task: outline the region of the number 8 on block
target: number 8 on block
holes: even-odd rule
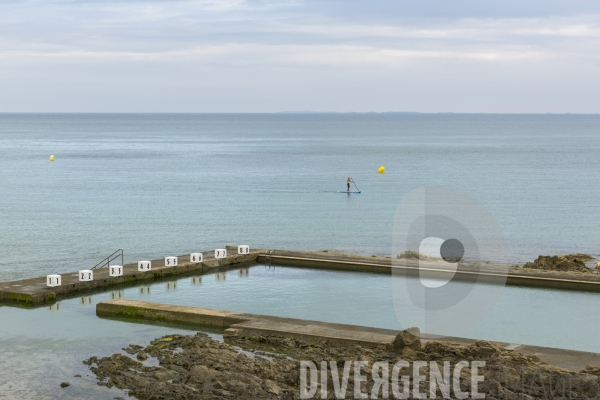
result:
[[[176,267],[177,265],[177,257],[166,257],[165,260],[165,266],[170,267]]]
[[[250,253],[250,249],[248,245],[241,245],[239,246],[238,247],[238,254],[246,255]]]

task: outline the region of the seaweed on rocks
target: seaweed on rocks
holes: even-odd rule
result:
[[[480,340],[468,345],[440,341],[421,341],[416,330],[400,332],[393,342],[373,348],[350,344],[333,343],[326,341],[315,343],[284,336],[235,336],[227,339],[230,343],[221,343],[200,332],[195,335],[171,335],[158,338],[138,352],[159,360],[159,366],[148,366],[128,355],[118,354],[103,358],[93,357],[85,361],[98,378],[98,384],[128,390],[129,395],[139,399],[275,399],[292,400],[299,399],[300,360],[309,360],[320,366],[322,361],[337,361],[338,376],[343,376],[344,361],[365,361],[369,367],[364,370],[366,381],[361,383],[361,390],[371,393],[375,380],[370,368],[376,360],[393,364],[401,360],[434,362],[441,367],[447,361],[454,367],[460,361],[485,361],[487,366],[479,371],[486,378],[479,384],[479,392],[489,399],[558,398],[568,383],[571,392],[569,398],[598,398],[600,367],[591,365],[584,371],[573,373],[541,362],[537,357],[506,349],[495,343]],[[469,368],[462,368],[459,379],[461,385],[466,385],[471,377]],[[354,380],[351,373],[347,388],[347,398],[354,398]],[[421,384],[423,394],[429,390],[430,378],[427,374]],[[328,394],[334,394],[334,388],[332,380],[327,379]],[[412,377],[412,368],[401,373]],[[314,398],[321,398],[319,389]]]
[[[535,261],[524,264],[522,268],[543,270],[550,271],[577,272],[591,272],[595,270],[595,268],[590,268],[586,266],[586,262],[594,260],[594,258],[585,254],[570,254],[568,255],[564,255],[546,256],[540,255]]]

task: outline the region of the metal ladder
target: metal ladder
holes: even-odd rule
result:
[[[110,267],[110,262],[120,257],[121,259],[121,265],[124,265],[124,260],[123,249],[119,249],[101,261],[92,268],[92,270],[97,268]]]
[[[268,269],[269,269],[273,268],[272,257],[274,254],[274,250],[267,250],[265,253],[265,268]]]

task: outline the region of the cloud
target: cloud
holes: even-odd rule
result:
[[[487,3],[486,7],[465,0],[451,3],[436,1],[428,3],[431,9],[413,3],[378,0],[368,4],[355,1],[250,1],[246,0],[108,1],[6,1],[0,7],[0,72],[6,81],[27,82],[31,75],[51,66],[58,75],[74,76],[86,66],[90,81],[112,79],[116,74],[127,80],[137,70],[135,80],[149,70],[160,80],[160,65],[181,70],[180,80],[198,80],[190,71],[210,70],[214,79],[227,86],[230,77],[250,81],[258,77],[257,71],[276,71],[281,74],[293,70],[298,81],[320,79],[330,70],[332,83],[345,75],[348,85],[357,85],[356,79],[375,79],[384,70],[409,74],[418,81],[421,70],[440,77],[452,70],[453,80],[465,82],[482,81],[493,65],[498,78],[508,85],[524,85],[521,75],[536,68],[544,69],[551,85],[556,85],[556,77],[575,67],[581,79],[594,80],[600,66],[600,10],[595,3],[583,1],[572,7],[573,13],[560,0],[548,0],[548,8],[520,7],[513,1]],[[404,75],[390,75],[390,85],[400,85]],[[222,88],[234,97],[236,87]],[[451,65],[461,65],[457,71]]]

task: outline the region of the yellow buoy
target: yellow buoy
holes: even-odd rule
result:
[[[385,169],[385,168],[384,166],[380,166],[378,169],[379,174],[380,173],[384,173]]]
[[[600,269],[600,262],[598,262],[597,264],[597,268],[598,266]]]
[[[50,158],[49,158],[52,163],[54,160],[54,155],[50,155]]]

